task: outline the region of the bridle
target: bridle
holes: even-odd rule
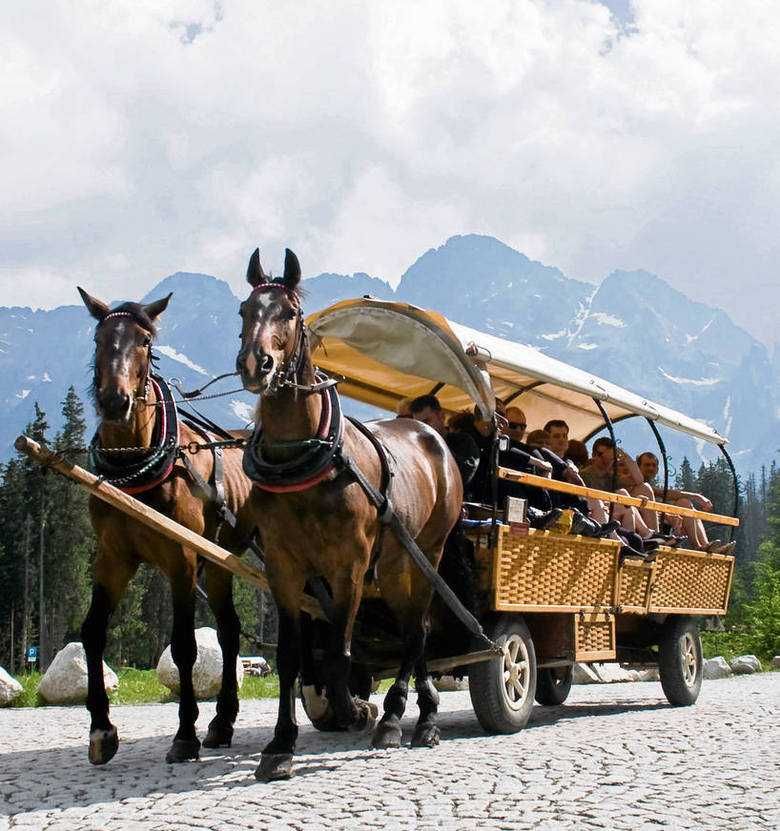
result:
[[[153,341],[153,335],[139,321],[136,315],[131,312],[125,311],[119,311],[115,312],[111,312],[102,318],[97,325],[96,331],[108,320],[113,318],[126,317],[132,319],[134,323],[140,327],[147,337],[147,357],[146,368],[143,379],[134,393],[132,405],[134,409],[137,402],[147,403],[148,392],[150,384],[150,377],[154,361],[157,360],[152,351]],[[95,387],[97,388],[97,364],[95,370]]]
[[[325,378],[317,373],[321,380],[317,380],[313,383],[301,383],[301,373],[309,353],[309,342],[308,335],[301,306],[296,301],[295,306],[296,321],[294,337],[294,348],[281,364],[275,373],[264,394],[269,397],[276,396],[282,389],[292,389],[297,396],[299,392],[306,395],[322,392],[339,383],[339,379],[333,378]],[[250,299],[257,293],[278,289],[287,292],[282,284],[273,282],[262,284],[254,288],[250,295]]]

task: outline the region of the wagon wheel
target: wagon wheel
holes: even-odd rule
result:
[[[664,627],[659,645],[659,673],[663,690],[669,702],[675,706],[689,706],[697,700],[700,691],[703,675],[702,669],[703,663],[702,647],[696,618],[682,616],[669,618]]]
[[[535,650],[529,631],[522,617],[518,615],[507,614],[496,617],[485,625],[486,635],[503,648],[503,655],[471,666],[469,670],[469,691],[475,713],[483,729],[491,733],[514,733],[523,728],[529,719],[533,705],[537,679]]]
[[[563,667],[539,669],[537,680],[536,700],[541,706],[557,706],[563,704],[567,698],[571,690],[573,671],[572,665]]]

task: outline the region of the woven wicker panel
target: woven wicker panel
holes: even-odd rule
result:
[[[678,609],[705,610],[714,613],[725,613],[728,599],[733,562],[733,558],[720,555],[705,555],[700,552],[681,550],[661,549],[658,555],[653,579],[650,612]]]
[[[495,586],[496,608],[500,609],[508,606],[575,607],[610,606],[614,604],[618,543],[606,540],[587,540],[581,537],[556,535],[549,532],[532,533],[528,536],[519,536],[503,532],[500,539],[496,565]]]
[[[650,573],[650,569],[640,563],[636,563],[626,560],[621,567],[620,590],[618,604],[621,608],[632,607],[640,607],[643,611],[646,605]]]
[[[577,616],[576,621],[577,630],[576,635],[576,660],[585,660],[603,656],[607,653],[614,653],[615,648],[614,635],[614,618],[608,618],[604,615],[598,614],[584,615],[586,616]]]

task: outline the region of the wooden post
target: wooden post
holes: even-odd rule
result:
[[[16,449],[43,465],[51,468],[79,484],[96,497],[170,539],[193,550],[202,557],[267,591],[271,590],[268,581],[262,572],[224,549],[106,482],[88,471],[61,458],[23,434],[14,441]],[[305,598],[301,609],[314,617],[325,618],[317,600]]]

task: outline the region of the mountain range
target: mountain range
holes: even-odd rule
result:
[[[341,299],[363,295],[402,300],[439,311],[454,320],[508,339],[519,341],[709,423],[729,438],[736,465],[745,472],[772,461],[780,448],[780,355],[770,355],[765,347],[731,321],[725,312],[691,300],[655,275],[642,271],[614,271],[597,286],[568,278],[561,270],[536,262],[490,236],[454,236],[438,248],[425,252],[403,275],[395,290],[386,281],[364,274],[320,274],[304,280],[306,311],[313,311]],[[13,439],[32,417],[34,400],[40,402],[55,430],[58,425],[60,404],[70,383],[86,401],[91,377],[94,323],[81,304],[46,310],[0,306],[0,462],[11,456]],[[225,282],[205,274],[179,273],[166,277],[143,298],[146,303],[172,291],[175,295],[163,319],[156,349],[161,374],[180,378],[184,389],[200,387],[213,376],[233,369],[237,345],[239,300]],[[238,392],[197,405],[225,426],[241,426],[252,418],[253,396]],[[666,430],[673,468],[685,455],[694,459],[712,458],[712,450]],[[655,446],[647,427],[628,422],[618,428],[626,448],[640,450]],[[235,390],[236,379],[227,379],[208,391]],[[85,408],[94,422],[90,404]]]

